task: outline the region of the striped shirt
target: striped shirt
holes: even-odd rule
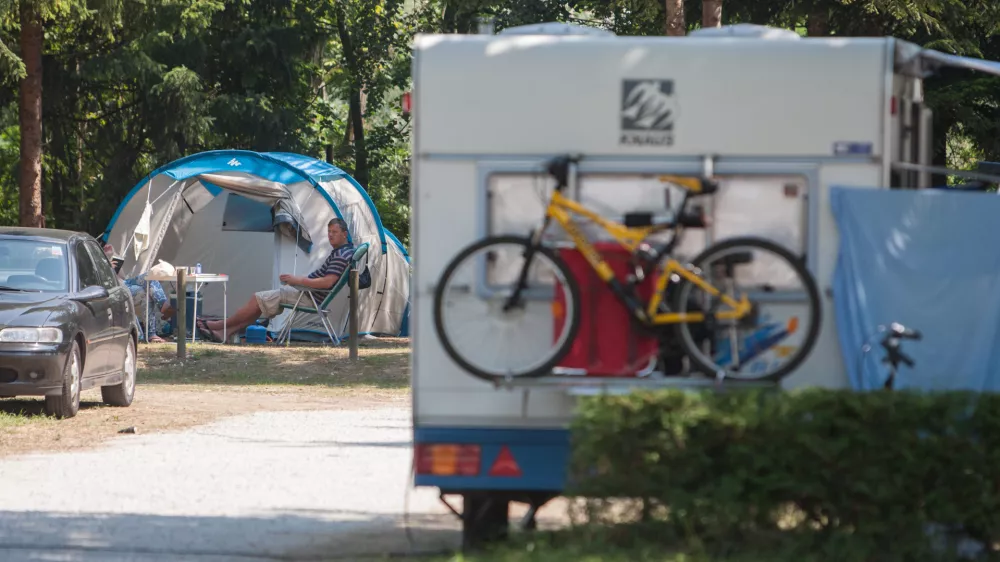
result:
[[[307,278],[316,279],[331,275],[336,275],[338,280],[347,270],[353,257],[355,249],[349,242],[332,251],[321,267],[309,274]],[[315,295],[321,299],[325,296],[325,292]]]

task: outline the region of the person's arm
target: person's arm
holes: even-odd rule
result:
[[[350,262],[350,255],[340,255],[335,251],[328,259],[321,268],[305,277],[294,276],[289,274],[280,275],[280,279],[286,283],[307,287],[312,289],[329,290],[334,286],[347,269]]]
[[[325,276],[316,278],[293,276],[288,276],[287,283],[294,285],[303,286],[314,289],[329,290],[335,285],[340,276],[334,274],[330,274]]]
[[[157,305],[161,309],[168,300],[166,295],[162,288],[162,286],[159,282],[154,280],[150,282],[149,286],[154,301]]]

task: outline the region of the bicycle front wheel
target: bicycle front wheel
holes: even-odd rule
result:
[[[464,249],[448,264],[435,290],[434,303],[434,322],[438,337],[447,354],[462,368],[473,375],[486,380],[541,376],[549,373],[569,351],[579,330],[580,316],[580,296],[576,280],[563,261],[550,248],[532,247],[530,239],[518,236],[493,236],[480,241]],[[527,274],[517,300],[510,302],[525,266]]]
[[[736,301],[746,296],[752,305],[752,313],[740,319],[720,319],[715,314],[733,309],[683,277],[674,294],[673,309],[681,313],[705,313],[706,321],[678,323],[676,335],[695,368],[709,375],[741,380],[777,381],[789,374],[802,363],[813,349],[819,334],[822,308],[817,284],[802,260],[783,247],[768,240],[754,237],[738,237],[711,245],[691,262],[705,282]]]

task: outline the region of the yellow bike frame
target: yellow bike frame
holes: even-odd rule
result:
[[[548,204],[546,215],[560,224],[601,279],[616,289],[619,285],[611,268],[592,244],[580,231],[572,219],[572,215],[580,215],[596,223],[622,246],[631,252],[635,252],[640,243],[658,228],[654,226],[638,227],[628,227],[616,222],[605,219],[589,209],[555,191]],[[645,310],[638,306],[632,311],[640,320],[655,325],[661,325],[686,322],[701,322],[705,320],[704,313],[657,313],[668,281],[674,272],[723,302],[730,309],[714,312],[715,318],[728,320],[741,318],[750,312],[751,305],[745,294],[737,301],[723,293],[674,259],[669,258],[658,280],[655,291]],[[695,193],[701,192],[701,182],[699,178],[662,177],[667,181],[677,184]]]

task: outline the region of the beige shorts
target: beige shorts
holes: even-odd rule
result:
[[[257,292],[255,296],[262,314],[263,318],[272,318],[278,315],[281,311],[281,305],[294,306],[297,300],[299,306],[312,307],[312,302],[308,295],[295,288],[286,285],[282,285],[279,289]]]

